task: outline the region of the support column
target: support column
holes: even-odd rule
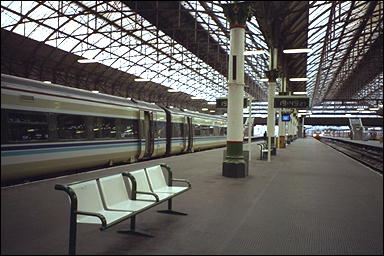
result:
[[[277,50],[278,49],[274,48],[270,50],[270,62],[269,64],[270,70],[266,72],[266,74],[268,78],[269,83],[268,88],[268,107],[267,128],[267,132],[268,140],[267,138],[268,150],[268,162],[272,161],[271,160],[272,141],[272,137],[274,137],[275,123],[275,118],[274,99],[276,83],[276,80],[278,76],[277,65]]]
[[[278,147],[281,148],[285,148],[286,146],[286,139],[285,128],[286,122],[284,121],[282,121],[282,113],[284,112],[284,108],[280,108],[279,113],[279,117],[278,121],[279,131],[278,136],[279,134],[278,141]],[[282,85],[281,92],[286,92],[286,77],[282,77]]]
[[[251,139],[253,132],[253,126],[252,109],[252,96],[248,94],[248,105],[249,103],[248,109],[249,113],[248,122],[248,149],[249,153],[248,162],[252,161],[251,160],[251,144],[252,140]]]
[[[245,24],[250,12],[249,3],[235,3],[223,5],[223,10],[225,15],[229,21],[230,25],[230,49],[228,75],[228,108],[227,147],[226,154],[223,164],[222,176],[239,178],[246,176],[246,166],[243,154],[243,110],[244,88],[244,54],[245,32]]]

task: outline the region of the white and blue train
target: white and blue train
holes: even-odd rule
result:
[[[5,185],[42,177],[53,176],[86,168],[95,168],[108,165],[135,162],[140,160],[224,146],[226,145],[226,121],[224,117],[166,108],[140,101],[109,95],[94,93],[84,90],[46,83],[38,81],[1,74],[1,184]]]

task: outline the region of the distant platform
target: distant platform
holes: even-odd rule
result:
[[[383,143],[377,140],[366,140],[368,141],[362,140],[352,140],[349,138],[334,137],[328,136],[323,136],[321,137],[335,139],[351,142],[359,144],[367,145],[372,146],[383,148]]]

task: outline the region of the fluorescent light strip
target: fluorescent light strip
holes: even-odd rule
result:
[[[289,54],[298,53],[308,53],[312,51],[311,49],[307,48],[299,48],[295,49],[287,49],[283,50],[283,53]]]
[[[289,81],[298,81],[296,82],[303,81],[307,81],[310,79],[306,78],[289,78]]]
[[[267,53],[263,50],[251,50],[249,51],[244,51],[244,55],[248,56],[249,55],[254,55],[263,54]]]
[[[293,92],[294,95],[305,95],[308,93],[306,92]]]
[[[207,103],[209,105],[216,105],[216,102],[212,101]]]
[[[86,63],[98,63],[98,61],[93,59],[79,59],[78,62],[79,63],[85,64]]]

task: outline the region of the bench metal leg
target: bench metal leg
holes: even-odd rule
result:
[[[77,218],[73,204],[72,206],[71,204],[70,221],[69,240],[69,250],[68,254],[71,255],[75,255],[76,253],[76,243],[77,225]]]
[[[153,235],[142,232],[136,231],[136,221],[135,217],[137,216],[134,216],[130,218],[131,220],[130,229],[126,230],[119,230],[116,232],[120,233],[136,235],[140,236],[149,237],[154,237]]]
[[[176,211],[173,211],[172,208],[172,199],[169,199],[168,202],[168,209],[166,210],[158,210],[159,213],[171,214],[176,215],[188,215],[188,214]]]

